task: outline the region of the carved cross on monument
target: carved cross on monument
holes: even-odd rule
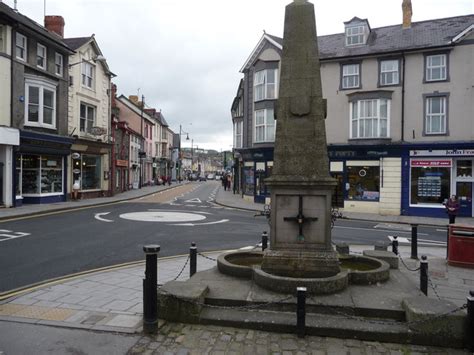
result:
[[[302,231],[303,227],[303,224],[307,222],[317,221],[319,219],[315,217],[305,217],[303,214],[303,196],[299,194],[299,202],[298,215],[295,217],[284,217],[284,221],[293,221],[297,223],[298,223],[299,229],[299,235],[297,236],[297,240],[300,241],[304,241],[304,236]]]

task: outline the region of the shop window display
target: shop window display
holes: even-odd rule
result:
[[[379,201],[380,191],[379,187],[380,187],[379,181],[380,181],[379,166],[347,166],[347,170],[349,186],[348,196],[349,200],[372,201]]]
[[[421,204],[435,204],[442,205],[445,200],[450,196],[450,184],[451,166],[443,166],[438,162],[429,161],[424,163],[416,161],[412,161],[411,172],[411,180],[410,184],[411,188],[411,198],[410,202],[412,205]],[[438,167],[434,165],[437,163]]]
[[[27,195],[62,194],[63,192],[63,168],[62,157],[58,156],[22,155],[17,158],[16,165],[16,196]]]
[[[82,190],[100,189],[101,181],[101,160],[100,156],[82,155]]]

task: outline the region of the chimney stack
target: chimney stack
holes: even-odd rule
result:
[[[64,38],[64,30],[65,22],[63,17],[61,16],[51,16],[47,15],[49,16],[45,16],[44,23],[45,28],[52,32],[56,33],[58,35],[62,38]]]
[[[405,29],[411,28],[412,11],[412,7],[411,0],[403,0],[402,4],[403,18],[403,23],[402,28]]]

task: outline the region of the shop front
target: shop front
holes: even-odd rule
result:
[[[115,162],[115,175],[114,184],[115,182],[114,191],[116,193],[120,193],[128,190],[129,188],[129,182],[128,184],[129,178],[128,179],[129,169],[129,161],[127,160],[121,160],[117,159]]]
[[[71,144],[74,142],[72,138],[26,131],[20,131],[20,147],[14,152],[15,166],[15,177],[13,185],[13,191],[15,191],[15,206],[17,207],[23,204],[35,204],[59,202],[66,201],[67,191],[67,157],[70,153]]]
[[[447,217],[444,204],[450,196],[456,195],[460,203],[459,216],[473,217],[473,189],[474,179],[473,175],[474,155],[474,148],[460,148],[458,149],[422,149],[409,151],[409,156],[405,158],[404,167],[405,186],[403,200],[403,212],[407,215],[413,215],[435,217]]]
[[[100,142],[94,142],[86,140],[77,139],[71,148],[71,165],[72,169],[71,174],[71,186],[75,185],[79,187],[79,198],[83,199],[107,196],[111,194],[109,183],[109,165],[111,144]]]
[[[265,183],[265,179],[271,176],[273,168],[273,148],[257,148],[255,149],[239,150],[238,155],[239,159],[238,164],[240,171],[237,175],[240,176],[240,190],[244,199],[258,203],[270,203],[270,188]]]

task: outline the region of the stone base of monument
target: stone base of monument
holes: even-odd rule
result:
[[[351,283],[352,277],[348,277],[348,287],[332,294],[308,294],[306,305],[306,334],[312,335],[360,339],[364,340],[452,347],[463,347],[465,336],[464,322],[466,318],[466,311],[459,311],[448,316],[439,316],[458,308],[453,304],[428,298],[421,293],[416,285],[399,270],[391,269],[390,278],[382,282],[376,281],[370,285]],[[196,273],[193,277],[184,282],[176,281],[168,282],[158,290],[159,318],[176,322],[208,324],[269,331],[291,333],[296,332],[296,290],[291,288],[300,286],[298,281],[290,285],[287,293],[275,292],[258,284],[257,278],[261,275],[259,267],[262,257],[262,252],[247,251],[221,255],[218,267]],[[431,327],[432,320],[442,324],[442,327]],[[359,270],[356,279],[360,279],[365,271]],[[349,257],[362,258],[351,254]],[[345,274],[354,273],[344,270]]]

